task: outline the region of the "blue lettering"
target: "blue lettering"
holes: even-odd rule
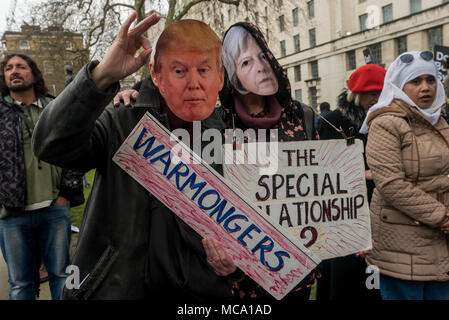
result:
[[[171,171],[167,176],[167,179],[169,179],[175,174],[176,174],[176,178],[175,179],[177,188],[180,189],[179,177],[182,176],[184,177],[188,175],[189,173],[189,167],[185,164],[183,162],[179,162]],[[183,166],[185,169],[185,171],[181,172],[179,171]]]
[[[167,151],[167,152],[154,158],[149,161],[152,163],[158,161],[162,162],[165,166],[164,171],[164,175],[166,175],[171,163],[171,151]],[[163,159],[167,157],[167,159],[165,160]]]
[[[256,230],[257,233],[260,233],[261,231],[256,225],[252,224],[236,239],[246,247],[247,245],[244,239],[246,236],[251,239],[253,239],[253,236],[249,233],[253,230]]]
[[[208,183],[204,182],[201,182],[197,184],[195,184],[196,180],[196,173],[192,173],[182,186],[179,188],[178,186],[178,190],[182,191],[186,186],[186,185],[190,183],[189,187],[193,190],[193,189],[198,188],[198,189],[192,198],[193,201],[196,197],[206,185]]]
[[[290,258],[290,256],[287,252],[283,251],[278,251],[273,254],[278,258],[279,264],[275,267],[270,266],[265,260],[265,255],[264,257],[265,252],[269,252],[273,250],[274,244],[273,240],[270,237],[266,236],[251,250],[254,254],[257,250],[261,249],[260,255],[260,259],[261,263],[265,265],[269,270],[274,271],[279,271],[284,265],[284,260],[283,262],[282,256],[284,256]]]
[[[219,201],[221,200],[220,196],[216,190],[209,190],[205,192],[199,197],[198,202],[199,207],[204,210],[208,210],[211,209],[216,206]],[[204,206],[203,201],[206,196],[211,195],[209,194],[214,194],[218,197],[217,198],[214,204],[208,207]]]
[[[259,258],[262,264],[267,265],[265,261],[265,257],[264,256],[265,252],[269,252],[273,249],[274,245],[274,243],[272,239],[270,237],[266,236],[251,250],[253,254],[254,253],[258,250],[260,249],[260,258]],[[267,242],[269,243],[265,245],[265,242]]]
[[[234,228],[230,228],[229,225],[230,222],[234,220],[241,219],[248,221],[248,219],[246,216],[239,214],[237,214],[230,217],[228,217],[224,223],[223,227],[229,232],[235,232],[241,230],[241,228],[236,222]]]
[[[141,148],[146,145],[147,145],[143,153],[143,156],[145,159],[151,156],[165,148],[162,144],[158,146],[153,149],[151,149],[153,145],[155,140],[155,136],[152,136],[140,145],[139,144],[147,131],[146,128],[143,128],[141,133],[140,134],[133,147],[134,150],[137,150]]]
[[[279,263],[276,267],[272,267],[267,263],[265,263],[269,270],[274,271],[278,271],[283,268],[284,264],[284,260],[283,262],[282,256],[284,256],[288,258],[290,258],[290,256],[287,252],[283,251],[278,251],[273,254],[278,258]]]
[[[232,207],[228,209],[224,215],[222,215],[223,213],[223,211],[227,203],[227,200],[223,199],[223,200],[219,205],[215,207],[213,211],[210,212],[210,216],[212,217],[217,211],[216,222],[220,224],[225,219],[231,214],[235,211],[235,207],[232,206]]]

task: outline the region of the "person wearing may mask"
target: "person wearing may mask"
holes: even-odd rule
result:
[[[278,141],[300,141],[309,139],[305,127],[304,113],[307,106],[295,103],[291,98],[290,85],[285,71],[277,61],[269,49],[261,32],[251,23],[239,22],[230,27],[225,34],[223,42],[223,62],[226,72],[224,88],[220,91],[219,95],[222,105],[220,111],[228,128],[251,129],[271,129],[278,129]],[[268,294],[251,279],[247,277],[235,284],[237,296],[242,299],[263,298],[269,298]],[[315,279],[316,272],[312,272],[307,278],[300,283],[298,287],[288,294],[283,300],[289,300],[308,299],[310,294],[310,287]],[[319,139],[318,134],[313,130],[312,139]],[[313,120],[307,123],[313,129]]]
[[[306,131],[306,126],[312,129],[314,123],[305,123],[304,114],[310,107],[296,103],[291,97],[290,85],[286,72],[280,65],[269,49],[262,34],[255,25],[244,22],[239,22],[230,27],[225,34],[223,42],[223,61],[226,71],[225,87],[219,93],[224,119],[228,127],[244,129],[250,128],[257,129],[279,129],[279,141],[297,141],[320,138],[316,131],[312,130],[310,136]]]
[[[448,212],[449,200],[449,161],[449,126],[440,114],[444,103],[444,90],[442,85],[437,79],[437,70],[431,52],[407,52],[398,57],[388,69],[379,102],[369,110],[367,117],[361,129],[361,133],[368,133],[367,160],[376,185],[370,207],[373,244],[373,251],[365,257],[368,264],[377,266],[380,270],[380,289],[382,298],[386,300],[397,299],[429,300],[444,299],[449,295],[449,253],[448,248],[449,216]]]

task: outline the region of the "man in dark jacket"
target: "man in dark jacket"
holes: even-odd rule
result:
[[[323,121],[319,132],[321,140],[334,139],[341,139],[345,136],[336,129],[341,129],[346,137],[354,137],[362,140],[363,144],[366,145],[367,137],[359,132],[368,110],[377,102],[383,87],[386,71],[383,67],[373,64],[366,64],[352,73],[348,81],[348,87],[338,96],[337,109],[326,115],[327,121]],[[365,285],[368,274],[366,272],[366,261],[360,255],[349,255],[323,261],[321,265],[323,271],[322,276],[317,283],[317,300],[325,301],[330,300],[353,300],[380,299],[380,291],[376,289],[369,290]],[[365,174],[367,190],[368,203],[370,203],[374,187],[374,183],[365,158]]]
[[[53,299],[60,299],[66,276],[65,270],[69,263],[69,252],[71,232],[70,215],[70,206],[80,205],[84,200],[81,178],[82,173],[69,170],[65,170],[45,162],[34,156],[31,147],[31,137],[34,126],[46,105],[54,98],[49,95],[40,71],[34,61],[26,55],[18,54],[10,54],[1,62],[0,80],[0,150],[0,246],[8,268],[10,288],[10,299],[34,299],[36,295],[35,276],[42,258],[49,275],[51,294]]]
[[[80,166],[87,169],[96,168],[96,175],[84,217],[79,240],[73,263],[79,268],[81,285],[72,289],[67,288],[64,293],[64,299],[144,299],[178,301],[204,301],[228,299],[232,297],[231,280],[237,269],[230,256],[226,254],[214,239],[203,239],[129,175],[112,161],[112,157],[145,113],[150,112],[170,130],[183,128],[191,132],[193,120],[202,120],[202,128],[223,128],[224,124],[213,111],[218,94],[223,84],[223,68],[221,62],[221,42],[214,32],[204,23],[193,20],[183,20],[173,23],[165,29],[154,46],[150,67],[152,77],[143,81],[139,97],[131,108],[107,106],[119,89],[119,80],[136,71],[145,63],[151,52],[148,41],[141,36],[149,27],[158,22],[159,17],[153,14],[128,31],[137,14],[133,13],[123,25],[116,39],[100,63],[93,62],[81,70],[71,84],[46,110],[37,127],[33,139],[36,154],[53,163]],[[137,58],[134,54],[141,46],[145,49]]]
[[[327,102],[322,102],[319,107],[320,113],[320,117],[316,117],[315,122],[315,129],[319,132],[322,125],[323,119],[324,118],[331,112],[330,109],[330,104]]]

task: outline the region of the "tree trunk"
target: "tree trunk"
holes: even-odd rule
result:
[[[146,18],[145,13],[145,0],[135,0],[134,5],[137,15],[137,19],[136,24],[138,24],[138,23]],[[138,72],[138,73],[141,77],[142,80],[149,76],[149,71],[148,64],[146,64],[140,68]]]

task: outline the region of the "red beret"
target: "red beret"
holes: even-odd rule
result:
[[[362,92],[381,91],[383,87],[386,70],[382,67],[378,65],[374,64],[367,64],[357,69],[357,70],[352,73],[348,81],[348,88],[353,92]]]

